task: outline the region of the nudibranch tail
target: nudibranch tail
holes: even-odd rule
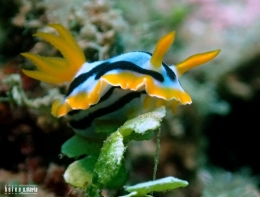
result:
[[[77,90],[75,94],[67,95],[64,99],[56,100],[52,106],[52,114],[56,117],[60,117],[65,115],[69,112],[73,110],[83,110],[87,109],[91,106],[98,103],[107,86],[107,83],[103,83],[102,79],[97,81],[98,82],[93,82],[90,84],[91,88],[91,91],[89,88],[85,87],[85,89],[81,90]]]
[[[193,55],[189,57],[183,61],[177,64],[176,67],[178,73],[178,77],[179,77],[184,73],[190,69],[196,67],[209,61],[216,57],[219,54],[220,50],[214,50],[216,51],[212,51],[198,54]]]
[[[57,100],[53,103],[51,111],[52,115],[56,117],[60,117],[65,115],[70,111],[72,110],[70,106],[67,102],[62,102],[62,100]]]
[[[53,28],[58,32],[59,36],[54,35],[49,33],[36,33],[35,36],[39,37],[47,41],[60,51],[64,58],[58,58],[44,57],[36,55],[29,53],[22,53],[22,55],[30,60],[35,64],[38,69],[35,71],[23,70],[24,73],[29,76],[38,80],[51,83],[60,83],[65,82],[72,81],[78,70],[83,65],[85,61],[85,57],[83,52],[80,48],[77,43],[67,30],[63,26],[59,24],[52,24],[48,26]]]
[[[157,68],[161,67],[163,59],[163,58],[168,50],[169,48],[172,44],[175,38],[175,33],[174,31],[167,34],[158,41],[156,45],[155,49],[150,61],[153,66]]]

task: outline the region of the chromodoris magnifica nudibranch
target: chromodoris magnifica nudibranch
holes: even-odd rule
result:
[[[175,37],[175,32],[170,32],[159,40],[153,53],[138,51],[125,53],[106,60],[98,61],[90,63],[86,61],[83,52],[69,32],[61,24],[50,24],[49,26],[55,29],[59,35],[47,33],[36,33],[35,35],[45,40],[50,43],[60,51],[64,58],[52,57],[45,57],[29,53],[22,53],[22,55],[32,61],[36,66],[38,70],[22,70],[25,74],[33,78],[44,82],[53,83],[57,83],[70,82],[67,94],[62,100],[55,101],[52,107],[52,114],[57,117],[68,114],[70,117],[70,124],[75,131],[84,135],[84,130],[91,126],[91,122],[95,119],[106,116],[113,117],[122,117],[116,113],[122,111],[123,107],[128,109],[124,111],[128,117],[132,114],[140,113],[154,108],[163,105],[174,110],[178,104],[191,104],[191,99],[189,94],[184,91],[179,82],[179,77],[188,70],[211,60],[216,57],[220,50],[211,51],[194,55],[175,65],[170,66],[163,62],[163,57],[173,42]]]

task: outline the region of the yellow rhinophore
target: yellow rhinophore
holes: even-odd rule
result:
[[[174,31],[169,33],[164,36],[158,41],[153,54],[150,61],[153,67],[157,68],[161,67],[163,59],[163,58],[171,45],[172,45],[173,42],[175,37],[175,33]]]
[[[211,60],[217,56],[219,54],[220,50],[214,50],[216,51],[212,51],[198,54],[193,55],[189,57],[183,61],[177,64],[176,67],[178,73],[178,77],[179,77],[184,73],[190,69],[205,63]]]

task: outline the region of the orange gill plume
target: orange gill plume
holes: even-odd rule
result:
[[[53,28],[58,32],[59,36],[52,34],[48,33],[44,33],[40,32],[33,35],[41,38],[45,40],[51,44],[60,51],[64,58],[54,57],[45,57],[37,55],[30,53],[22,53],[21,55],[27,58],[33,62],[36,66],[38,70],[22,70],[25,74],[33,78],[44,82],[53,83],[59,83],[68,82],[72,81],[79,68],[84,64],[85,60],[84,54],[73,37],[71,35],[62,25],[58,24],[52,24],[48,25]]]

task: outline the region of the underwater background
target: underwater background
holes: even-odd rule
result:
[[[140,50],[152,52],[158,39],[169,31],[176,30],[175,42],[166,55],[164,62],[174,64],[193,54],[218,49],[222,52],[212,61],[191,71],[183,76],[180,81],[185,90],[190,94],[193,100],[193,104],[179,107],[176,114],[168,113],[162,125],[161,145],[157,177],[173,176],[189,181],[189,187],[160,194],[154,196],[197,197],[214,197],[221,196],[230,197],[259,196],[260,182],[259,138],[260,84],[260,0],[185,0],[177,1],[165,0],[132,0],[128,1],[100,0],[0,0],[0,196],[8,196],[4,191],[4,186],[13,183],[26,184],[33,183],[39,186],[38,196],[83,196],[82,191],[64,183],[63,174],[71,159],[60,156],[60,147],[73,133],[68,124],[66,118],[56,119],[50,114],[50,107],[53,101],[66,92],[67,84],[58,86],[42,83],[26,76],[21,72],[22,68],[32,69],[33,65],[19,54],[28,51],[48,56],[61,55],[52,46],[32,36],[35,32],[55,32],[46,25],[53,23],[60,23],[70,31],[78,42],[89,62],[105,59],[126,52]],[[130,172],[128,182],[133,183],[151,180],[153,172],[153,158],[156,147],[155,140],[133,142],[129,145],[126,155]]]

